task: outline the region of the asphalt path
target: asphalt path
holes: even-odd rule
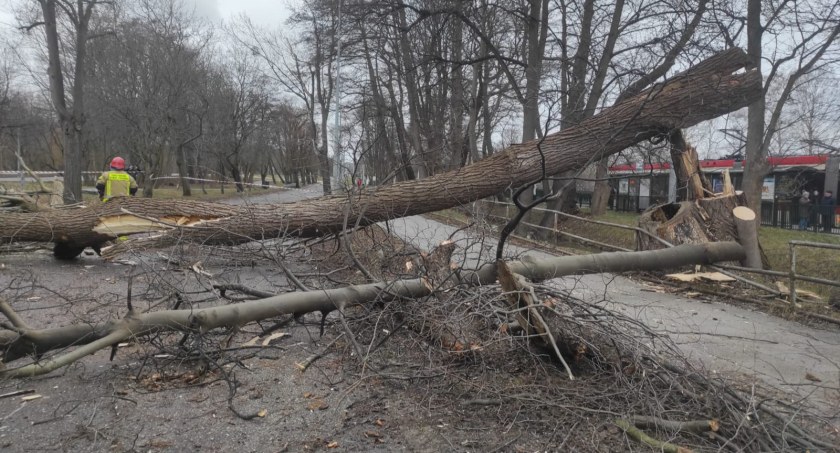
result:
[[[668,335],[690,360],[721,376],[756,380],[810,400],[827,416],[840,423],[840,330],[835,327],[818,328],[783,319],[755,310],[725,303],[684,297],[661,291],[655,286],[629,276],[605,274],[556,278],[549,283],[581,299],[619,311],[644,323],[653,330]],[[431,250],[444,240],[453,239],[459,246],[452,259],[466,268],[475,268],[481,263],[493,259],[497,240],[466,231],[420,216],[412,216],[389,221],[387,225],[390,231],[420,249]],[[321,195],[321,186],[311,185],[303,188],[276,192],[249,199],[257,203],[272,203],[296,201]],[[506,257],[530,255],[536,258],[552,256],[543,251],[508,245],[506,249]]]

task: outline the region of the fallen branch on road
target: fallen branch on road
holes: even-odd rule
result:
[[[123,319],[97,325],[81,324],[49,329],[33,329],[8,306],[2,311],[14,326],[0,331],[0,345],[3,361],[7,368],[0,370],[0,377],[24,377],[45,374],[67,365],[86,356],[129,339],[166,331],[194,332],[203,333],[216,328],[242,326],[250,322],[286,314],[300,314],[318,311],[324,313],[358,304],[364,304],[382,300],[404,298],[415,299],[431,295],[435,287],[425,277],[397,281],[350,286],[342,288],[289,293],[238,304],[199,309],[158,311],[140,314],[131,309]],[[528,259],[506,263],[511,271],[533,280],[543,280],[568,275],[668,268],[694,264],[708,264],[718,261],[733,261],[743,257],[743,249],[736,243],[712,243],[699,245],[686,245],[658,251],[605,253],[594,255],[549,258],[544,260]],[[465,274],[460,284],[473,285],[492,284],[496,279],[496,267],[488,264],[477,271]],[[8,368],[10,362],[29,355],[41,356],[51,351],[72,347],[77,348],[61,355],[15,368]]]

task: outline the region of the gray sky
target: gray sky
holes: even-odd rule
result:
[[[195,6],[198,15],[211,20],[228,19],[244,14],[248,16],[257,24],[268,27],[279,27],[288,16],[288,9],[289,0],[183,0],[187,2],[192,2]]]
[[[267,27],[280,27],[288,16],[289,6],[292,0],[182,0],[186,3],[195,5],[197,14],[210,20],[229,19],[242,14],[249,16],[255,23]],[[0,30],[7,33],[15,24],[14,17],[11,12],[12,5],[22,0],[0,0]]]

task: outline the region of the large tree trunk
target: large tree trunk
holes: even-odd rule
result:
[[[125,340],[164,331],[206,331],[221,327],[240,326],[253,321],[289,314],[300,314],[317,311],[326,313],[352,305],[380,301],[384,298],[416,298],[430,295],[436,287],[426,277],[392,282],[375,283],[334,289],[289,293],[239,304],[199,309],[167,310],[142,314],[131,312],[124,318],[98,325],[80,324],[48,329],[31,328],[6,302],[0,300],[0,311],[14,326],[16,330],[0,330],[0,348],[3,364],[30,355],[39,356],[52,350],[74,347],[78,348],[61,355],[24,366],[0,370],[0,377],[25,377],[48,373],[102,349],[113,346]],[[746,256],[738,243],[716,243],[699,245],[688,245],[665,250],[644,252],[618,252],[535,260],[531,259],[506,263],[510,271],[536,281],[567,275],[663,269],[670,269],[691,264],[709,264],[720,261],[740,260]],[[469,285],[489,284],[497,280],[497,266],[489,264],[476,271],[462,274],[462,283]]]
[[[592,216],[600,216],[605,214],[609,205],[609,200],[611,193],[611,186],[607,183],[608,171],[608,159],[602,159],[596,163],[596,171],[595,176],[596,180],[590,203],[590,212]]]
[[[580,125],[546,137],[540,142],[541,156],[535,141],[516,145],[472,165],[424,179],[383,186],[350,199],[342,196],[329,196],[297,203],[273,205],[236,207],[188,201],[173,201],[122,199],[78,210],[44,213],[7,215],[0,219],[0,240],[7,242],[16,240],[65,242],[77,248],[101,243],[106,238],[154,229],[172,229],[154,240],[159,244],[169,241],[189,239],[209,243],[241,243],[250,240],[287,235],[318,236],[344,229],[348,211],[351,224],[367,225],[388,219],[440,210],[474,201],[549,175],[582,167],[591,161],[615,153],[644,140],[742,108],[761,94],[761,81],[755,72],[731,73],[745,67],[746,55],[737,48],[712,57],[691,70],[583,121]],[[174,218],[192,215],[201,222],[189,227],[163,227],[142,218],[167,216]],[[122,208],[140,217],[126,216]],[[121,245],[128,246],[134,241],[124,241]]]

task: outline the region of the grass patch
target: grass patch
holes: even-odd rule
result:
[[[840,245],[840,235],[767,227],[762,227],[759,231],[759,239],[772,270],[786,272],[790,271],[790,241],[796,240]],[[797,274],[837,281],[840,281],[840,250],[831,250],[801,246],[797,246]],[[629,230],[572,219],[561,222],[561,230],[569,233],[616,246],[631,249],[635,249],[635,232]],[[593,219],[633,227],[637,226],[639,214],[609,211],[604,215]],[[840,289],[830,287],[825,285],[797,282],[797,287],[818,293],[826,299],[833,294],[840,294]],[[469,214],[462,209],[451,209],[436,213],[442,217],[461,223],[469,223]],[[513,208],[506,210],[504,206],[496,204],[488,207],[491,222],[502,224],[504,215],[511,215]],[[584,253],[600,251],[568,240],[564,240],[558,245]],[[752,273],[748,278],[773,286],[777,278],[763,277]],[[538,224],[542,213],[532,212],[526,217],[525,222]],[[523,236],[529,232],[527,228],[519,227],[516,233]],[[583,208],[581,216],[589,217],[589,210]]]

